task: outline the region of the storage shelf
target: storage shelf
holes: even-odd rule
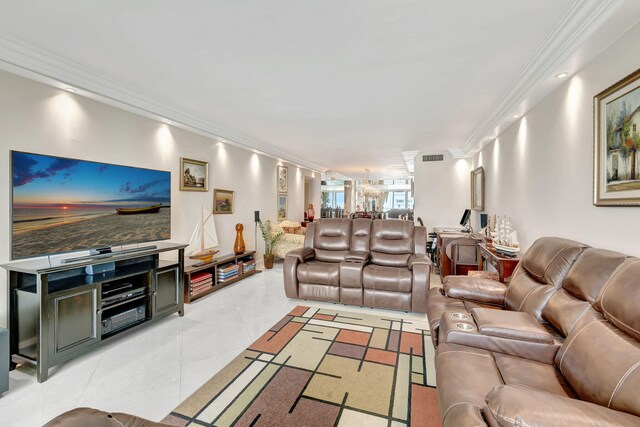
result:
[[[256,273],[255,268],[226,280],[223,282],[219,282],[218,276],[218,268],[226,266],[230,264],[238,264],[244,261],[255,261],[255,251],[248,251],[240,255],[233,254],[223,255],[216,258],[210,263],[185,266],[184,295],[184,302],[188,303],[208,295],[239,281]],[[191,274],[204,272],[212,274],[213,286],[205,291],[192,295],[190,291]]]
[[[65,291],[69,289],[78,287],[78,283],[82,283],[85,285],[90,285],[107,282],[112,282],[147,273],[154,268],[154,262],[142,262],[144,263],[133,264],[119,267],[112,271],[91,275],[86,274],[76,275],[55,280],[50,281],[48,285],[49,289],[48,293],[51,295],[56,293]]]

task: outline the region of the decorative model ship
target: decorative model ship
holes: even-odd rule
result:
[[[188,258],[199,260],[205,264],[211,262],[213,258],[219,251],[217,248],[219,244],[212,211],[207,211],[207,215],[205,217],[205,211],[203,207],[201,210],[201,219],[197,224],[191,237],[189,245],[186,250]]]
[[[508,253],[515,253],[519,251],[519,243],[517,233],[510,220],[510,219],[505,216],[503,217],[493,218],[493,229],[491,232],[492,242],[495,249],[501,252]]]

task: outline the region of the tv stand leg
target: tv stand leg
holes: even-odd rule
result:
[[[36,370],[37,378],[37,382],[40,383],[47,381],[48,377],[48,369],[44,364],[39,362],[37,365]]]
[[[39,301],[39,314],[37,358],[36,370],[38,383],[41,383],[47,380],[48,376],[49,358],[49,321],[48,286],[48,277],[40,275],[37,276],[37,285]]]
[[[180,317],[183,317],[184,315],[184,310],[182,309],[183,310],[179,310],[178,313]]]

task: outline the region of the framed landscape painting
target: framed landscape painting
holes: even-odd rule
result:
[[[611,86],[594,97],[594,205],[599,206],[640,206],[640,70],[637,71]]]
[[[479,167],[471,172],[471,209],[478,211],[484,211],[484,171],[483,167]]]
[[[279,194],[277,198],[277,220],[280,221],[285,220],[287,217],[287,211],[288,197],[287,195]]]
[[[277,193],[288,193],[288,169],[286,166],[282,166],[278,165],[277,168]]]
[[[213,214],[232,214],[234,209],[234,191],[225,190],[219,189],[214,189],[214,205]]]
[[[201,161],[184,158],[180,158],[180,191],[201,191],[205,192],[208,191],[208,162]]]

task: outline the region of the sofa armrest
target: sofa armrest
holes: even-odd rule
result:
[[[365,251],[350,251],[346,256],[344,260],[344,261],[351,262],[367,263],[369,261],[370,257],[370,253]]]
[[[85,407],[80,407],[68,411],[56,417],[48,422],[45,427],[95,426],[110,427],[132,426],[141,427],[163,427],[170,426],[170,424],[159,423],[125,413],[107,412],[96,409]]]
[[[414,265],[426,265],[431,266],[432,263],[428,256],[423,254],[414,254],[409,257],[408,262],[408,266],[409,270],[413,269]]]
[[[298,265],[314,259],[315,257],[315,252],[312,248],[305,247],[292,250],[287,253],[285,257],[283,269],[285,295],[289,298],[298,298],[299,290],[298,291],[299,284],[297,276]]]
[[[292,257],[293,258],[297,258],[299,263],[303,263],[307,261],[313,260],[315,257],[315,251],[311,248],[304,247],[302,248],[298,248],[290,251],[286,254],[286,258]]]
[[[412,292],[411,296],[412,302],[412,311],[416,312],[425,313],[427,312],[428,293],[430,288],[430,282],[431,262],[427,263],[416,263],[411,267],[412,281]]]
[[[522,386],[511,386],[501,385],[493,388],[486,397],[486,404],[484,413],[490,426],[498,426],[502,427],[513,426],[546,426],[550,427],[561,426],[640,426],[640,417],[611,409],[596,404]]]
[[[468,276],[447,276],[443,282],[443,289],[444,295],[448,297],[474,301],[498,306],[502,306],[504,303],[507,286],[503,283],[488,279],[470,277]]]
[[[481,334],[495,337],[521,341],[525,341],[551,345],[554,344],[554,338],[542,325],[534,316],[526,312],[519,312],[476,307],[471,309],[471,314]]]

